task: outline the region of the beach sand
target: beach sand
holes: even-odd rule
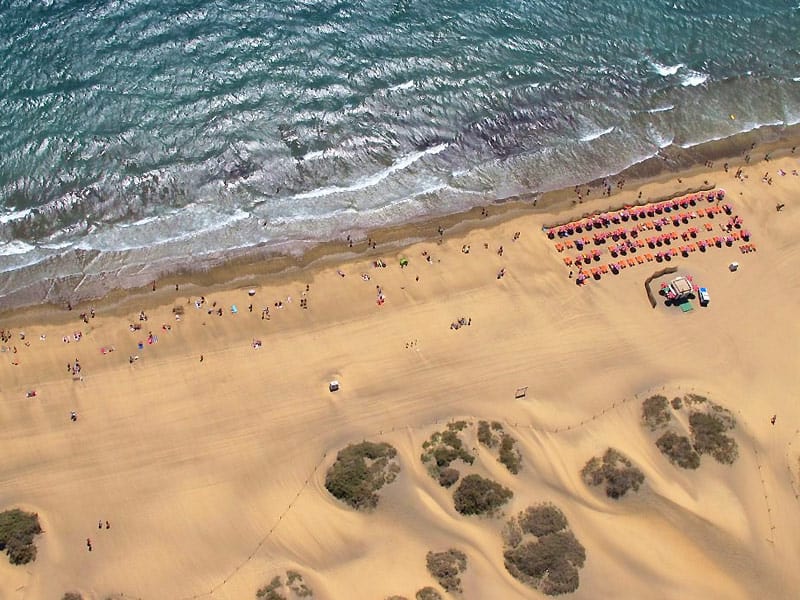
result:
[[[14,333],[0,357],[0,456],[0,508],[18,506],[38,513],[43,525],[36,562],[17,567],[0,560],[0,599],[60,598],[66,590],[80,591],[84,598],[254,598],[257,589],[288,570],[299,571],[318,599],[413,597],[417,589],[436,584],[424,565],[427,551],[459,548],[469,559],[463,578],[464,598],[530,598],[538,595],[504,569],[501,532],[506,519],[533,503],[552,502],[561,508],[588,555],[575,598],[792,598],[800,593],[797,480],[800,458],[797,297],[800,292],[800,176],[800,157],[788,154],[760,163],[755,155],[751,165],[731,158],[728,173],[716,165],[630,184],[607,199],[596,192],[580,203],[563,202],[474,219],[401,249],[379,249],[229,286],[160,282],[158,292],[95,304],[96,316],[83,323],[77,317],[91,306],[7,313],[1,325]],[[711,305],[688,313],[647,302],[643,280],[661,265],[646,263],[579,288],[541,228],[628,203],[712,186],[723,187],[759,249],[747,255],[726,247],[671,261],[712,292]],[[523,458],[521,473],[513,476],[484,448],[472,470],[512,488],[514,497],[497,518],[462,517],[453,507],[452,491],[438,486],[420,461],[421,443],[452,419],[497,420],[517,439]],[[655,435],[640,425],[641,401],[654,392],[674,397],[694,390],[733,412],[740,458],[729,467],[705,456],[695,472],[675,468],[654,446]],[[355,512],[326,493],[325,474],[339,448],[366,439],[395,445],[402,470],[371,513]],[[580,468],[611,445],[626,454],[647,476],[642,489],[615,502],[581,482]],[[449,325],[462,316],[472,322],[454,331]],[[328,382],[337,379],[342,389],[329,393]],[[733,178],[740,165],[747,179]],[[380,256],[387,268],[371,265]],[[80,374],[68,371],[79,360]]]

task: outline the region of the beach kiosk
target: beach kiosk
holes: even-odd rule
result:
[[[329,391],[331,392],[335,392],[339,390],[340,386],[339,381],[337,380],[333,380],[329,382]]]
[[[680,304],[690,298],[693,293],[693,286],[690,280],[683,276],[680,276],[673,279],[668,285],[666,289],[666,297],[675,304]]]

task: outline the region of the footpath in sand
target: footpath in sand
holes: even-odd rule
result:
[[[797,301],[800,285],[799,159],[790,156],[745,168],[746,178],[709,170],[654,182],[554,214],[529,214],[454,231],[382,257],[387,266],[375,268],[372,257],[295,273],[261,285],[209,291],[184,285],[175,293],[161,292],[120,314],[96,303],[96,317],[77,318],[89,305],[44,318],[12,314],[1,323],[11,335],[0,358],[0,508],[17,506],[39,513],[43,528],[36,561],[19,567],[0,560],[0,599],[56,598],[73,589],[87,598],[250,598],[274,576],[295,569],[320,599],[407,597],[435,582],[424,566],[428,550],[461,549],[469,560],[462,581],[465,598],[530,598],[538,595],[504,569],[501,531],[506,518],[533,504],[549,500],[562,509],[587,555],[575,598],[792,598],[800,592],[796,480],[800,458]],[[703,187],[704,182],[727,189],[726,199],[744,220],[758,251],[746,254],[725,247],[670,262],[712,291],[711,305],[687,312],[648,303],[642,281],[661,265],[639,264],[579,287],[541,228],[632,201]],[[452,493],[431,478],[420,460],[423,441],[453,419],[497,420],[518,440],[523,469],[515,476],[479,447],[475,469],[514,491],[500,518],[465,517],[454,511]],[[692,391],[705,395],[735,414],[739,459],[728,467],[706,457],[695,471],[676,468],[655,448],[653,435],[640,424],[642,399],[657,391],[670,397]],[[340,447],[366,439],[395,445],[402,470],[371,513],[355,512],[328,495],[324,475]],[[615,501],[582,483],[580,469],[611,445],[626,454],[647,478],[640,491]],[[342,389],[329,393],[328,382],[337,379]],[[760,179],[768,169],[772,184]]]

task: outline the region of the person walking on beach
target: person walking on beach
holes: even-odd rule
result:
[[[90,538],[87,538],[86,541],[87,548],[90,553],[92,550],[92,544]]]
[[[776,422],[777,416],[778,415],[773,415],[770,420],[771,424],[774,426]]]

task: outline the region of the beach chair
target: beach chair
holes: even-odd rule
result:
[[[640,255],[636,255],[635,259],[638,264],[643,264],[645,261],[644,257]]]
[[[573,263],[572,259],[570,257],[566,257],[564,258],[564,262],[567,266],[571,266]]]
[[[607,274],[609,271],[608,266],[604,264],[600,266],[600,269],[603,274]]]
[[[571,249],[575,246],[571,240],[567,240],[565,243],[566,248]]]
[[[636,265],[636,263],[634,259],[632,258],[628,258],[627,261],[628,266],[630,266],[632,267]]]

